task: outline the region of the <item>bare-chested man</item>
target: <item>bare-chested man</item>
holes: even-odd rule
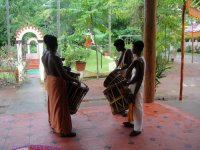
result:
[[[136,58],[132,63],[128,69],[126,75],[129,76],[128,80],[123,81],[124,83],[122,84],[127,85],[131,92],[129,96],[129,100],[131,104],[132,103],[134,107],[133,111],[134,125],[133,130],[130,134],[130,136],[136,136],[140,134],[141,134],[143,125],[143,81],[145,69],[145,60],[142,56],[142,52],[144,47],[144,43],[141,41],[137,41],[133,43],[133,54],[137,55],[136,56]]]

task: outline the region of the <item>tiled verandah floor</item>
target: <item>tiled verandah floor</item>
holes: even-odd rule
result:
[[[51,131],[47,119],[47,113],[43,112],[33,113],[28,113],[8,115],[0,115],[0,150],[7,150],[25,145],[30,145],[34,144],[55,146],[64,150],[140,150],[200,150],[200,118],[195,118],[170,106],[164,105],[160,103],[154,103],[150,104],[145,104],[144,109],[145,109],[144,122],[144,129],[142,134],[136,137],[130,137],[129,134],[132,129],[128,129],[123,127],[122,123],[127,119],[118,115],[113,116],[109,107],[110,106],[99,106],[83,108],[79,109],[78,113],[72,116],[73,128],[77,135],[75,138],[62,138]]]

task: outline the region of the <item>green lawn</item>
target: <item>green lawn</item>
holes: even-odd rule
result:
[[[110,72],[109,69],[109,63],[113,61],[111,60],[110,60],[107,58],[103,56],[101,56],[101,53],[98,53],[98,60],[99,72],[101,73]],[[97,51],[91,51],[90,56],[87,60],[86,69],[87,71],[96,72],[97,68],[96,52]]]
[[[96,73],[97,71],[97,66],[96,55],[96,51],[92,50],[91,49],[90,57],[85,61],[87,61],[86,65],[86,69],[87,71]],[[112,62],[113,62],[113,61],[103,56],[102,57],[102,62],[101,59],[101,53],[98,53],[98,59],[99,73],[106,73],[110,72],[109,69],[109,63]],[[73,64],[72,69],[72,70],[76,70]]]

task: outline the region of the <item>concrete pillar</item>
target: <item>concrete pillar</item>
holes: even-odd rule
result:
[[[29,55],[30,53],[30,44],[27,44],[28,52]]]
[[[39,69],[41,82],[44,82],[44,68],[41,58],[43,54],[43,41],[39,41],[41,42],[38,41],[38,42],[39,56]]]
[[[23,78],[23,69],[22,54],[22,41],[17,41],[17,49],[18,63],[18,67],[17,65],[18,71],[18,77],[19,79],[18,78],[19,82],[22,82]]]
[[[156,47],[155,49],[156,41],[156,14],[157,0],[145,0],[145,5],[144,9],[145,13],[144,32],[144,44],[145,46],[144,51],[144,55],[146,62],[146,68],[144,84],[144,100],[146,103],[150,103],[154,101],[155,91],[155,72],[156,62],[155,64],[156,56]]]
[[[39,45],[40,44],[36,43],[37,51],[38,56],[39,54]]]

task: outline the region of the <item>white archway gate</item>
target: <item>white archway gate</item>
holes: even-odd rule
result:
[[[32,53],[31,52],[30,47],[31,42],[33,42],[33,40],[36,44],[37,52],[39,55],[39,49],[38,42],[37,38],[33,37],[34,38],[31,38],[27,40],[27,44],[28,54]]]
[[[40,63],[39,62],[40,78],[43,83],[44,79],[44,67],[42,63],[41,59],[43,52],[43,36],[44,36],[41,30],[40,30],[36,27],[32,25],[27,25],[23,27],[16,31],[16,40],[18,61],[19,80],[20,81],[24,80],[23,79],[24,70],[25,65],[22,60],[22,40],[23,36],[27,33],[31,33],[35,34],[38,44],[38,51]]]

